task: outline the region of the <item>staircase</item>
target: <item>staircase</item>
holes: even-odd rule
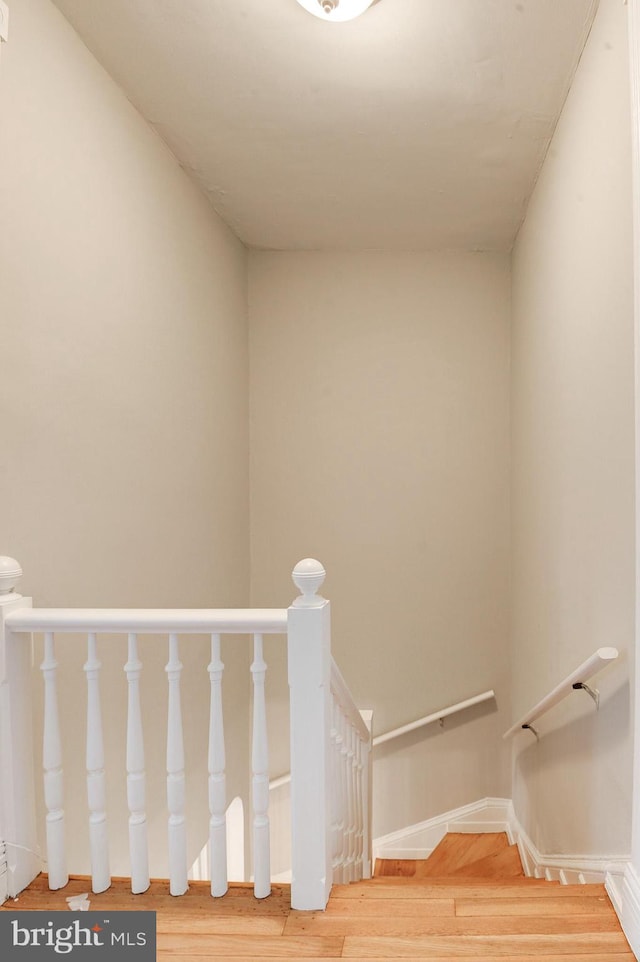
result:
[[[510,846],[504,834],[449,834],[426,861],[378,860],[374,879],[334,886],[325,912],[292,911],[289,886],[273,885],[271,897],[258,900],[249,885],[232,884],[224,898],[211,899],[208,883],[192,883],[183,898],[170,897],[168,882],[153,881],[145,894],[132,896],[128,880],[114,880],[108,892],[90,896],[92,910],[149,909],[157,911],[158,959],[197,962],[306,959],[325,960],[348,958],[381,962],[404,959],[420,962],[506,962],[633,962],[633,957],[603,885],[567,885],[524,877],[516,846]],[[46,876],[40,876],[15,901],[9,900],[2,909],[66,909],[65,897],[90,890],[90,879],[78,877],[57,893],[48,889]]]
[[[449,832],[426,860],[377,860],[369,897],[372,905],[381,905],[367,940],[359,940],[358,949],[372,958],[420,958],[432,960],[511,959],[544,962],[617,962],[634,959],[603,885],[567,885],[525,877],[516,844],[510,846],[505,833],[462,834]],[[390,930],[405,928],[404,938],[394,939]]]
[[[509,845],[506,833],[447,833],[427,860],[378,860],[375,873],[379,877],[433,878],[454,877],[506,879],[525,877],[516,845]]]

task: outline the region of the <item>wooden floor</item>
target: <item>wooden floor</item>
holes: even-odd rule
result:
[[[468,960],[534,962],[632,962],[633,957],[602,884],[569,886],[524,877],[516,846],[509,846],[505,835],[447,835],[426,861],[378,861],[374,880],[334,887],[326,912],[291,911],[289,886],[275,884],[270,898],[256,901],[249,885],[232,885],[224,899],[211,899],[208,883],[192,883],[188,893],[180,898],[170,897],[167,881],[155,881],[144,895],[131,895],[128,880],[115,880],[107,893],[90,896],[90,910],[151,910],[157,912],[158,958],[198,962],[268,960],[358,959],[362,962],[409,959],[436,962]],[[49,892],[44,874],[18,897],[1,907],[6,910],[67,909],[66,897],[90,890],[88,879],[74,877],[63,891]]]

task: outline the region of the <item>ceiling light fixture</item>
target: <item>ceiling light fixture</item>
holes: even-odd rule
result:
[[[296,0],[299,4],[312,14],[323,20],[337,22],[344,22],[355,18],[365,12],[375,0]]]

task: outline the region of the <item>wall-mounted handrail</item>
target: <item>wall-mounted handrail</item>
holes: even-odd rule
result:
[[[476,705],[495,698],[495,693],[492,689],[482,693],[448,707],[432,713],[417,720],[373,738],[373,747],[384,743],[432,723]],[[283,786],[290,781],[290,774],[286,773],[270,781],[269,786],[270,790],[274,790]]]
[[[381,735],[374,737],[373,742],[374,747],[384,743],[439,720],[459,712],[480,703],[491,700],[495,698],[495,691],[489,690],[448,707],[432,713],[431,714]]]
[[[502,736],[505,740],[522,729],[531,729],[536,735],[535,730],[531,728],[532,723],[544,713],[556,705],[575,689],[584,687],[589,690],[586,682],[594,675],[618,657],[618,649],[611,647],[604,647],[599,649],[545,696]]]

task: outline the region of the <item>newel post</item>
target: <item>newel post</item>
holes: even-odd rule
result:
[[[322,910],[326,907],[332,884],[330,792],[330,726],[331,710],[330,677],[331,663],[329,602],[317,594],[325,578],[325,570],[317,560],[305,559],[295,566],[292,577],[301,594],[288,609],[288,673],[290,692],[292,877],[291,897],[292,908],[302,910]]]
[[[11,558],[0,555],[0,891],[3,897],[15,896],[31,882],[41,870],[40,858],[36,855],[37,845],[33,756],[31,684],[31,647],[29,635],[13,633],[6,622],[7,616],[16,610],[31,607],[31,599],[24,598],[14,590],[23,574],[19,563]],[[7,872],[3,883],[3,867]]]

